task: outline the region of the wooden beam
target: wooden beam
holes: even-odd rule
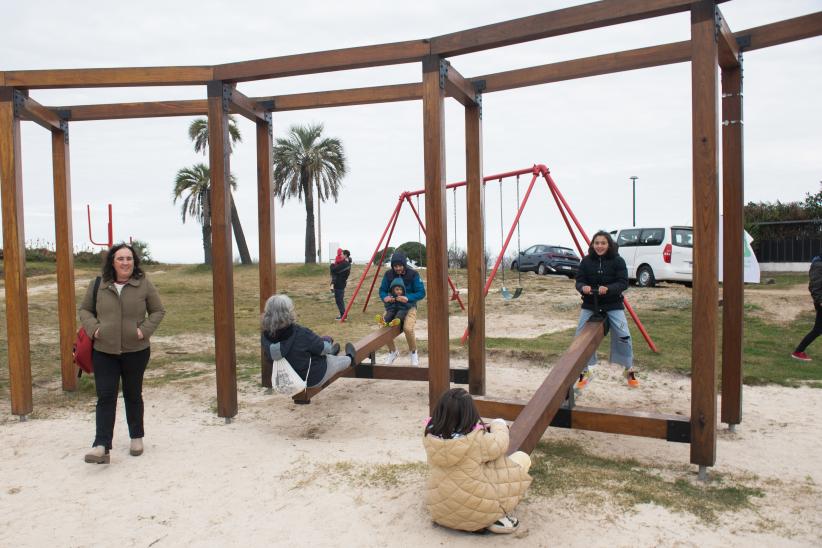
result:
[[[181,100],[175,101],[104,104],[51,107],[56,111],[60,112],[68,121],[85,121],[158,117],[191,116],[204,116],[208,114],[208,100]]]
[[[561,407],[550,422],[551,427],[566,428],[660,439],[673,442],[690,443],[690,422],[688,418],[677,415],[625,410],[575,406],[571,408]],[[515,421],[528,402],[493,400],[479,397],[474,399],[481,416],[491,418],[499,417],[511,421]]]
[[[320,387],[313,387],[292,397],[295,403],[305,404],[310,403],[310,399],[339,378],[349,378],[412,381],[428,382],[429,372],[428,368],[408,366],[389,366],[367,365],[360,364],[343,370],[335,375]],[[450,381],[457,384],[466,384],[468,380],[468,371],[464,369],[450,369]]]
[[[256,121],[257,176],[259,251],[259,305],[261,314],[267,299],[276,293],[275,213],[275,199],[273,179],[273,129],[270,112],[264,121]],[[265,351],[261,349],[261,384],[265,387],[271,387],[272,364],[268,359]]]
[[[76,332],[76,311],[72,214],[69,142],[69,131],[68,122],[62,121],[60,130],[52,131],[53,190],[54,196],[54,215],[57,269],[57,288],[62,388],[67,391],[74,391],[77,387],[77,368],[73,361],[72,350]]]
[[[612,53],[567,61],[473,77],[472,82],[485,81],[485,93],[566,80],[652,67],[689,61],[691,53],[689,41],[679,42]]]
[[[407,63],[419,61],[430,53],[428,40],[412,40],[409,41],[291,55],[216,65],[214,69],[214,78],[218,80],[237,82],[333,71]]]
[[[188,67],[144,67],[65,69],[5,71],[5,85],[29,89],[74,88],[81,87],[116,87],[202,85],[213,79],[212,66],[192,66]]]
[[[601,320],[588,322],[572,342],[569,348],[551,369],[546,378],[511,426],[508,451],[509,455],[516,451],[531,453],[550,424],[588,360],[595,351],[604,336],[604,324]]]
[[[605,0],[483,26],[431,38],[431,54],[447,57],[550,37],[654,17],[688,11],[692,0]]]
[[[803,39],[822,35],[822,11],[761,26],[743,30],[734,34],[739,43],[743,44],[742,49],[746,51],[754,50],[782,44]]]
[[[230,87],[222,82],[208,82],[208,134],[211,183],[212,267],[215,338],[215,349],[218,416],[228,418],[235,416],[237,412],[236,350],[235,337],[232,240],[232,231],[230,213],[230,187],[228,183],[230,176],[228,122],[229,101],[227,97]]]
[[[2,220],[3,236],[6,326],[9,375],[12,414],[26,416],[33,410],[26,267],[22,173],[21,159],[20,104],[15,102],[15,94],[12,88],[0,88],[0,193],[2,204]]]
[[[716,6],[716,25],[718,33],[719,44],[718,49],[718,57],[720,66],[724,68],[730,68],[739,66],[739,54],[740,50],[737,41],[721,11]]]
[[[346,355],[353,356],[353,361],[354,365],[358,365],[378,349],[384,346],[401,334],[402,332],[398,325],[393,327],[385,327],[371,332],[361,339],[355,342],[347,344],[345,348]]]
[[[735,67],[723,68],[721,72],[722,104],[723,232],[723,246],[722,371],[721,421],[730,425],[740,424],[742,415],[742,379],[744,294],[743,233],[744,211],[743,99],[742,86],[742,64]]]
[[[481,95],[480,104],[466,105],[465,110],[466,189],[467,233],[468,332],[469,392],[473,395],[482,395],[486,392],[485,311],[484,287],[486,275],[484,229],[485,225],[482,159],[482,126]]]
[[[439,57],[431,56],[425,58],[422,64],[423,72],[423,106],[424,162],[427,240],[428,347],[430,372],[429,383],[429,404],[432,411],[441,395],[449,389],[449,330],[447,254],[444,105],[445,89],[445,79],[442,75],[442,61]]]
[[[266,122],[268,113],[263,107],[254,100],[247,97],[235,88],[231,88],[229,99],[231,103],[230,110],[245,117],[253,122]]]
[[[716,456],[716,422],[717,416],[716,361],[718,283],[718,151],[718,87],[717,72],[718,50],[715,25],[715,6],[711,0],[704,0],[694,3],[691,14],[692,56],[692,138],[693,172],[693,215],[694,249],[692,325],[692,388],[691,409],[692,427],[691,462],[702,467],[714,465]]]
[[[14,92],[18,95],[22,109],[21,117],[26,120],[32,121],[49,130],[61,130],[61,120],[56,111],[43,106],[33,99],[29,97],[20,90]]]
[[[445,73],[446,95],[454,98],[465,106],[476,104],[477,93],[471,82],[467,80],[452,66],[450,62],[445,61],[444,64]]]
[[[422,83],[408,83],[391,85],[328,91],[264,97],[257,97],[256,101],[273,101],[274,106],[273,110],[278,112],[296,110],[347,106],[365,104],[418,100],[422,99]]]

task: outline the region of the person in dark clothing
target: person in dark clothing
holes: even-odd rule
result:
[[[588,253],[581,261],[576,279],[576,288],[582,297],[581,312],[577,329],[577,334],[581,331],[585,324],[594,314],[601,313],[607,315],[611,335],[610,361],[623,366],[628,385],[635,388],[639,386],[633,367],[632,341],[625,314],[622,294],[628,287],[628,275],[625,260],[617,253],[617,247],[609,233],[605,231],[599,231],[593,236]],[[589,359],[588,364],[576,384],[577,389],[585,388],[592,378],[592,368],[597,362],[595,351]]]
[[[351,269],[351,262],[350,253],[346,255],[346,250],[338,248],[334,262],[330,265],[331,283],[331,289],[334,294],[336,305],[340,314],[334,319],[341,320],[346,308],[344,297],[345,289]]]
[[[424,298],[426,294],[424,285],[418,272],[408,265],[406,255],[400,251],[395,251],[391,258],[391,269],[384,274],[379,290],[381,300],[386,304],[396,300],[409,306],[403,325],[403,331],[406,337],[410,353],[411,365],[415,366],[419,365],[414,329],[416,321],[417,308],[416,303]],[[391,285],[396,278],[402,280],[405,288],[405,294],[395,298],[390,292]],[[392,364],[399,355],[393,340],[388,343],[389,353],[383,362],[388,365]]]
[[[405,295],[405,286],[401,278],[395,278],[390,286],[390,292],[394,300],[385,302],[385,311],[384,315],[376,315],[377,323],[383,327],[401,325],[404,321],[408,312],[412,308],[407,302],[403,302],[397,298]]]
[[[822,333],[822,257],[816,256],[812,259],[809,271],[809,282],[808,286],[813,302],[816,313],[815,322],[812,329],[802,340],[791,355],[794,358],[803,361],[811,361],[811,358],[805,353],[805,349]]]
[[[310,329],[296,323],[296,315],[293,302],[287,295],[278,294],[270,297],[265,304],[261,322],[261,344],[267,358],[272,361],[285,358],[298,375],[311,387],[321,385],[340,371],[351,365],[353,359],[349,356],[337,356],[340,344],[334,344],[316,334]]]

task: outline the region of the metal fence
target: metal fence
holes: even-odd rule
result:
[[[759,263],[795,262],[809,262],[813,257],[818,255],[822,256],[822,239],[796,238],[785,238],[781,239],[756,240],[752,243],[752,247]]]

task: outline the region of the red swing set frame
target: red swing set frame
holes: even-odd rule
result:
[[[580,255],[584,256],[590,243],[590,239],[551,176],[549,169],[544,164],[536,164],[531,167],[483,177],[483,186],[490,181],[498,181],[502,184],[503,179],[529,174],[533,176],[521,201],[503,244],[484,286],[484,296],[487,296],[524,209],[536,182],[540,175],[544,179]],[[368,263],[349,301],[341,320],[345,321],[378,253],[382,249],[380,259],[376,264],[375,272],[362,311],[366,310],[385,258],[403,203],[408,203],[424,234],[426,229],[417,209],[411,201],[411,197],[424,195],[426,190],[414,190],[401,193],[395,207]],[[635,311],[626,297],[623,304],[652,351],[658,352],[657,348]],[[453,282],[449,275],[448,282],[452,292],[451,300],[456,300],[464,311],[465,307]],[[465,181],[446,184],[446,189],[455,189],[466,185]],[[468,337],[468,328],[461,337],[463,345]]]

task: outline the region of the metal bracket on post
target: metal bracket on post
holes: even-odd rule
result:
[[[26,94],[19,90],[15,89],[13,92],[13,117],[16,119],[22,119],[22,114],[25,108]]]
[[[722,122],[722,126],[726,126],[725,127],[737,124],[741,126],[745,124],[743,120],[723,120]]]
[[[723,19],[721,13],[718,8],[719,7],[714,6],[714,17],[715,29],[714,36],[715,42],[718,42],[721,34],[722,29],[722,25]]]
[[[476,104],[479,111],[479,118],[482,119],[482,93],[486,88],[486,80],[478,80],[472,82],[472,87],[474,88],[475,94],[474,100]]]
[[[270,112],[266,112],[264,116],[265,121],[267,126],[267,130],[270,137],[273,137],[273,130],[272,113]]]
[[[738,46],[740,50],[740,58],[743,49],[749,48],[751,44],[751,35],[740,36],[736,37],[736,41]],[[740,60],[741,63],[741,57]]]
[[[439,85],[440,89],[445,89],[446,85],[447,75],[450,64],[446,59],[440,59],[439,64]]]
[[[231,100],[232,99],[233,87],[228,84],[222,83],[222,104],[223,112],[227,113],[230,112]]]
[[[63,134],[65,144],[69,144],[69,125],[67,120],[63,119],[61,119],[60,124],[60,130]]]

